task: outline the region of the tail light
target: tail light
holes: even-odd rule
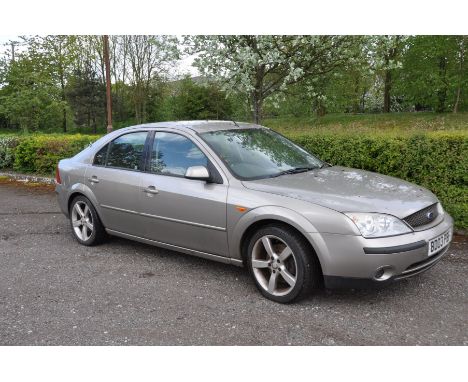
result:
[[[61,179],[58,165],[56,166],[55,177],[55,181],[57,184],[61,184],[62,183]]]

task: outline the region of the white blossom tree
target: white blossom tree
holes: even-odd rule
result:
[[[184,43],[189,47],[187,51],[192,54],[197,54],[194,64],[203,75],[219,80],[225,91],[232,93],[244,93],[248,95],[252,107],[253,119],[257,124],[261,119],[264,100],[279,94],[285,90],[287,86],[297,83],[306,78],[317,77],[327,74],[346,62],[353,52],[353,36],[285,36],[224,35],[220,36],[186,36]]]
[[[405,49],[406,41],[408,37],[399,35],[376,35],[369,38],[371,57],[371,68],[381,77],[383,84],[383,112],[388,114],[391,110],[391,93],[393,86],[393,74],[395,70],[401,68],[402,65],[400,61],[402,55]]]

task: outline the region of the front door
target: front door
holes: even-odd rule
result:
[[[146,237],[156,241],[199,251],[228,257],[227,235],[226,228],[226,202],[228,185],[211,183],[205,181],[185,179],[184,175],[187,168],[193,166],[208,166],[208,158],[196,144],[188,137],[178,133],[156,132],[150,154],[147,172],[142,174],[140,198],[141,202],[141,210],[144,220]]]

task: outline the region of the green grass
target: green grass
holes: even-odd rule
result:
[[[395,113],[385,114],[330,114],[323,117],[314,117],[310,118],[302,117],[283,117],[271,119],[266,119],[261,123],[286,135],[293,134],[306,134],[314,132],[319,132],[369,134],[388,134],[392,135],[409,134],[432,131],[442,131],[451,132],[456,131],[463,135],[468,135],[468,113],[459,113],[455,114],[451,113],[440,114],[434,113]]]
[[[301,134],[315,132],[349,133],[366,134],[389,134],[394,135],[433,131],[457,131],[468,136],[468,112],[454,114],[450,113],[441,114],[428,112],[417,112],[419,113],[359,114],[329,114],[322,117],[282,117],[265,119],[262,124],[287,135],[292,134]],[[33,133],[24,133],[20,130],[0,128],[0,135],[28,135]],[[91,128],[69,128],[66,134],[93,134]],[[54,128],[52,127],[46,131],[37,132],[47,134],[63,134],[60,127]],[[114,130],[135,124],[131,121],[114,123]],[[103,135],[107,132],[104,125],[97,130],[97,135]]]
[[[319,118],[286,118],[266,119],[263,124],[278,131],[330,163],[369,170],[402,178],[428,188],[438,196],[447,210],[455,219],[457,228],[468,229],[468,195],[467,191],[468,173],[468,113],[452,114],[418,113],[397,113],[393,114],[372,114],[366,115],[334,114]],[[80,135],[78,130],[71,129],[70,135],[61,133],[59,129],[52,133],[24,134],[20,138],[4,139],[0,135],[0,161],[6,168],[13,168],[17,171],[46,174],[53,173],[57,162],[62,158],[73,155],[105,132],[103,127],[98,135]],[[11,136],[12,131],[2,132]],[[16,145],[12,146],[10,141],[16,141]]]

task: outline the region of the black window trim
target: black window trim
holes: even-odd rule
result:
[[[146,151],[145,164],[144,162],[143,172],[154,175],[161,176],[167,176],[171,177],[187,179],[184,175],[171,174],[167,173],[157,173],[150,171],[151,152],[153,147],[154,142],[156,133],[160,132],[165,133],[176,134],[181,136],[187,139],[199,149],[207,159],[207,169],[211,172],[211,171],[215,172],[212,177],[213,179],[213,183],[220,184],[224,184],[224,180],[216,166],[210,158],[210,157],[200,145],[190,137],[178,131],[161,129],[156,129],[151,131],[150,132],[151,137],[149,140],[148,146]]]

